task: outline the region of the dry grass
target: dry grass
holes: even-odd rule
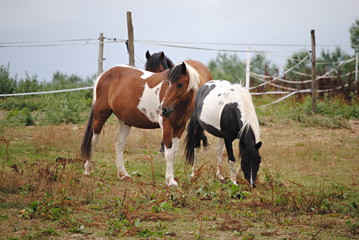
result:
[[[347,239],[358,238],[358,191],[359,122],[351,122],[351,129],[338,129],[308,128],[296,122],[266,122],[262,129],[263,147],[261,151],[263,162],[260,169],[258,187],[252,191],[241,176],[239,187],[232,186],[229,182],[219,183],[215,177],[215,152],[217,140],[209,135],[210,146],[207,151],[201,149],[199,156],[198,173],[194,182],[189,181],[190,169],[183,164],[183,141],[175,167],[175,176],[180,184],[178,188],[167,188],[164,184],[165,169],[163,156],[157,152],[160,146],[160,130],[148,130],[132,129],[125,152],[126,166],[133,179],[129,182],[119,181],[116,176],[113,142],[117,131],[116,121],[112,119],[104,129],[95,155],[96,163],[92,177],[82,177],[82,163],[77,160],[78,152],[85,126],[72,126],[20,127],[7,130],[2,138],[8,141],[9,158],[4,158],[6,152],[4,144],[0,146],[1,167],[0,174],[0,231],[5,239],[50,238],[54,239],[71,238],[102,239],[112,238],[189,239]],[[224,160],[223,166],[224,176],[229,176],[228,166]],[[238,156],[237,141],[234,150]]]

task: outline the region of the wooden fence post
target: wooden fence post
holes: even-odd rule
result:
[[[100,33],[99,42],[99,47],[98,64],[98,77],[103,71],[103,63],[104,57],[103,59],[104,43],[104,38],[103,33]]]
[[[312,58],[312,85],[311,83],[312,91],[312,111],[315,115],[316,111],[317,90],[316,71],[316,48],[315,33],[315,29],[311,30],[311,38],[312,48],[311,52]]]
[[[132,21],[132,14],[129,10],[127,13],[127,19],[128,37],[128,45],[129,61],[129,65],[134,66],[135,66],[134,53],[134,37]]]

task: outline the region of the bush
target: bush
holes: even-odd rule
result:
[[[0,68],[0,94],[7,94],[14,93],[15,89],[16,89],[16,79],[10,77],[9,70],[9,65],[6,67],[1,65]]]
[[[45,114],[43,118],[40,122],[43,124],[59,124],[63,123],[68,124],[74,124],[82,122],[86,120],[88,116],[83,113],[90,109],[88,105],[88,99],[85,97],[87,93],[85,91],[81,92],[67,93],[46,96],[46,102],[48,103],[43,110]]]
[[[340,98],[336,98],[330,97],[327,95],[325,95],[324,99],[319,101],[317,101],[317,113],[322,115],[324,116],[338,118],[346,119],[350,120],[359,119],[359,104],[358,100],[353,100],[353,102],[349,104],[347,104]],[[307,97],[305,104],[307,114],[311,113],[311,98]]]
[[[6,119],[9,124],[9,125],[20,126],[30,126],[34,125],[34,120],[29,109],[25,108],[24,108],[20,110],[13,110],[9,112],[6,118]]]

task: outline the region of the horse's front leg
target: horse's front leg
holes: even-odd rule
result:
[[[230,180],[231,180],[233,184],[238,185],[237,182],[237,176],[234,168],[235,158],[233,153],[232,142],[233,141],[230,137],[226,136],[225,136],[224,140],[228,157],[228,159],[230,170]]]
[[[174,129],[169,123],[164,120],[163,127],[163,139],[165,152],[166,166],[166,179],[165,181],[168,186],[173,186],[177,187],[178,185],[174,178],[174,162],[177,154],[180,138],[185,128],[185,126],[176,131]]]
[[[222,175],[223,170],[222,163],[222,158],[224,146],[224,140],[223,138],[219,138],[218,140],[217,153],[217,165],[216,176],[218,180],[223,181],[224,181],[224,177]]]
[[[130,179],[130,177],[125,168],[124,161],[123,152],[127,137],[129,135],[131,127],[127,126],[127,125],[120,121],[120,125],[118,134],[116,138],[115,146],[116,156],[116,164],[118,175],[118,177],[122,180],[126,179]]]
[[[178,184],[174,179],[174,163],[177,153],[179,142],[179,138],[175,138],[177,137],[171,139],[171,147],[167,147],[165,143],[165,149],[166,169],[166,183],[168,186],[172,186],[176,187],[179,185]]]

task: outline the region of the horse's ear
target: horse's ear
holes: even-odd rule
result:
[[[262,142],[260,142],[262,141],[258,142],[255,146],[258,151],[261,146],[262,146]]]
[[[150,50],[147,50],[146,55],[146,59],[149,59],[151,56],[150,52],[148,51]]]
[[[185,62],[182,62],[181,66],[182,65],[181,67],[182,69],[182,73],[185,74],[186,74],[187,71]]]
[[[160,57],[161,61],[164,59],[165,55],[163,51],[160,53]]]

